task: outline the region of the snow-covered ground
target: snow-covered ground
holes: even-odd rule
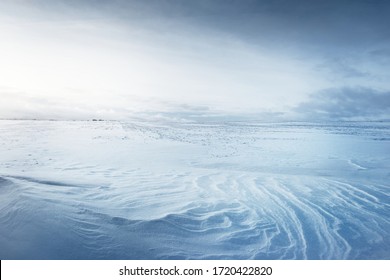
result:
[[[186,123],[134,121],[130,122],[40,121],[4,121],[0,122],[0,259],[390,259],[390,123],[264,123],[252,122],[208,123]]]

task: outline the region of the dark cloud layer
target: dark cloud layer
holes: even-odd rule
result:
[[[359,87],[361,88],[348,88],[328,89],[312,95],[309,101],[301,104],[295,108],[295,111],[308,120],[367,120],[390,119],[390,91],[382,92],[367,88]]]
[[[273,44],[286,42],[299,44],[306,43],[311,45],[315,48],[332,47],[363,47],[370,45],[372,41],[389,41],[390,31],[388,27],[390,23],[390,2],[385,0],[294,0],[199,0],[195,1],[179,0],[70,0],[66,1],[54,0],[36,0],[34,1],[16,1],[22,3],[28,3],[36,8],[35,12],[42,11],[56,16],[65,14],[84,17],[89,15],[109,19],[121,20],[131,25],[135,22],[163,28],[169,27],[173,31],[185,25],[221,31],[254,43],[269,41]],[[170,22],[170,26],[164,26],[164,22]]]

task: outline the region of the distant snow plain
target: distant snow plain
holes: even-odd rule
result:
[[[390,259],[390,123],[381,122],[293,123],[226,122],[204,123],[198,122],[138,121],[44,121],[0,120],[0,259]]]

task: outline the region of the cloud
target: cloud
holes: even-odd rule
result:
[[[359,78],[370,77],[370,75],[367,71],[363,71],[359,69],[359,68],[355,66],[356,62],[355,59],[348,58],[332,57],[334,58],[330,58],[323,63],[318,66],[319,71],[320,70],[324,70],[328,73],[326,74],[336,75],[342,78]]]
[[[344,87],[342,88],[334,88],[321,91],[311,95],[310,100],[299,105],[293,110],[306,120],[367,120],[390,119],[390,91],[378,91],[370,88],[360,87],[351,88],[349,87]]]
[[[258,121],[262,122],[283,121],[287,119],[284,112],[269,111],[247,112],[233,112],[224,110],[220,110],[213,107],[184,104],[165,103],[165,108],[161,108],[161,110],[136,112],[132,118],[140,119],[144,120],[182,122],[225,122],[248,121]]]
[[[112,103],[90,102],[75,102],[71,100],[64,102],[63,98],[56,96],[47,97],[49,96],[35,93],[20,91],[16,89],[8,88],[0,86],[0,96],[1,100],[0,105],[0,119],[47,119],[70,120],[78,119],[81,120],[86,120],[94,118],[115,119],[122,119],[132,115],[134,112],[119,104]]]
[[[111,0],[53,0],[19,1],[0,0],[0,62],[0,86],[15,89],[11,95],[1,92],[0,113],[0,117],[81,118],[124,118],[133,114],[154,114],[181,119],[212,119],[215,115],[239,118],[268,119],[290,116],[290,108],[302,109],[316,117],[341,114],[324,108],[327,99],[319,94],[308,101],[308,94],[326,88],[341,88],[346,85],[388,90],[389,70],[389,2],[377,0],[356,0],[351,7],[349,1],[336,0],[320,1],[299,0],[295,1],[277,0],[271,1],[249,0],[206,0],[192,1],[170,0]],[[320,114],[312,108],[318,108],[330,112]]]
[[[377,49],[370,52],[371,58],[372,59],[378,63],[385,65],[389,65],[390,59],[390,48],[384,48],[380,49]]]

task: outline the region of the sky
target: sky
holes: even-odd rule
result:
[[[390,120],[390,1],[380,0],[294,0],[200,0],[196,1],[172,0],[127,1],[123,0],[0,0],[0,118],[43,119],[88,119],[95,118],[127,120],[135,117],[175,120],[232,120],[255,119],[264,121],[287,120],[321,121],[326,120]]]

